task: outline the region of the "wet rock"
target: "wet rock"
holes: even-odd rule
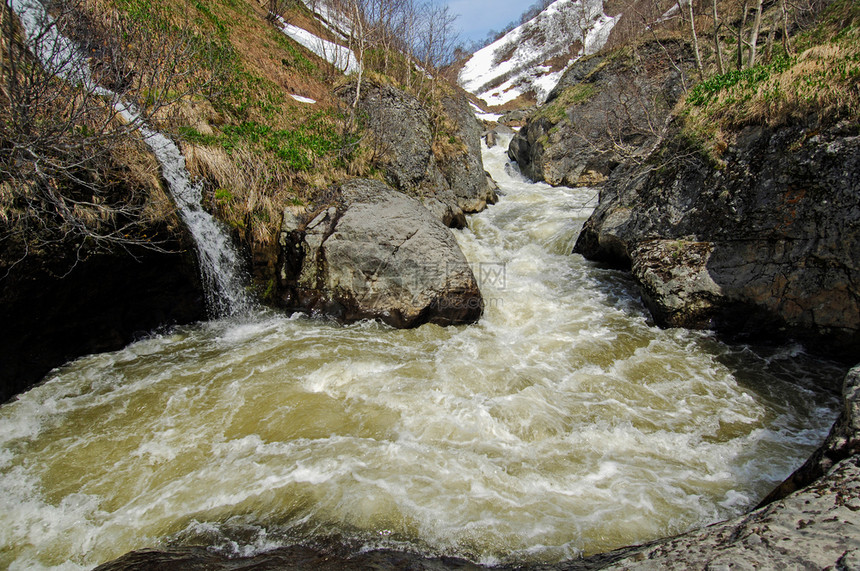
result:
[[[593,260],[631,267],[658,322],[670,326],[710,327],[733,333],[778,338],[792,335],[838,355],[853,356],[860,350],[860,202],[860,136],[839,126],[823,130],[794,126],[777,129],[750,127],[736,134],[719,164],[700,153],[677,132],[668,138],[644,164],[632,163],[619,168],[601,192],[600,203],[580,235],[574,250]]]
[[[0,249],[0,350],[0,403],[25,391],[38,382],[53,368],[82,355],[118,349],[160,327],[192,322],[206,317],[205,300],[190,236],[165,238],[165,252],[136,248],[89,254],[84,250],[54,248],[28,252],[26,256],[16,255],[9,240]],[[152,233],[168,236],[166,229],[153,228]]]
[[[483,128],[466,99],[447,95],[442,100],[445,116],[450,123],[452,130],[448,135],[448,139],[452,146],[446,151],[441,151],[437,157],[437,166],[442,173],[448,186],[457,198],[459,207],[466,213],[474,213],[482,211],[490,204],[494,204],[497,200],[496,192],[488,184],[482,158],[481,139]]]
[[[446,226],[450,228],[461,229],[466,227],[467,223],[465,215],[463,211],[460,207],[457,199],[451,191],[443,191],[427,197],[422,197],[421,202],[432,213]]]
[[[434,215],[419,202],[377,181],[353,180],[340,187],[341,202],[318,214],[303,228],[286,226],[281,235],[282,256],[281,275],[282,305],[290,310],[317,312],[348,322],[364,319],[377,319],[396,327],[414,327],[428,322],[445,325],[475,322],[482,314],[483,301],[474,276],[453,235]]]
[[[634,261],[632,271],[640,284],[643,299],[656,319],[667,326],[704,329],[713,326],[712,317],[719,308],[721,291],[708,272],[707,266],[714,244],[707,242],[691,242],[683,240],[649,240],[636,245],[631,257]]]
[[[379,571],[447,571],[451,570],[474,571],[485,568],[460,559],[450,558],[429,558],[402,552],[383,550],[343,555],[301,546],[292,546],[276,549],[250,558],[232,559],[209,551],[202,547],[173,548],[161,551],[155,550],[143,550],[131,553],[96,568],[97,571],[140,571],[156,569],[160,571],[258,571],[281,570],[302,571],[339,571],[349,569],[371,569]]]

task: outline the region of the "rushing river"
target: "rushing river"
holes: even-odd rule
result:
[[[360,547],[385,546],[466,557],[481,562],[561,560],[673,534],[737,514],[753,505],[815,449],[835,418],[836,397],[813,387],[840,377],[844,370],[806,357],[796,346],[767,351],[723,345],[707,333],[654,328],[625,274],[600,268],[568,252],[596,199],[594,189],[556,189],[522,181],[498,147],[485,151],[485,163],[505,193],[499,204],[474,217],[457,238],[479,277],[486,302],[486,314],[477,325],[447,328],[429,325],[404,332],[369,322],[346,326],[304,317],[287,318],[265,312],[179,328],[137,342],[120,351],[85,357],[53,372],[47,382],[0,408],[0,567],[86,569],[136,548],[202,543],[246,555],[283,544],[332,540]]]

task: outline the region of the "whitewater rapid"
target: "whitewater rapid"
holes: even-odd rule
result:
[[[344,326],[322,319],[258,312],[179,328],[141,340],[120,351],[84,357],[51,373],[45,383],[0,408],[0,566],[12,569],[87,569],[137,548],[201,543],[230,554],[247,555],[294,542],[317,545],[332,541],[359,549],[391,546],[430,555],[448,554],[486,563],[562,560],[682,532],[747,510],[806,458],[827,432],[835,416],[837,397],[814,387],[844,374],[838,367],[808,358],[797,345],[768,350],[722,344],[707,333],[654,327],[627,276],[570,254],[575,237],[596,202],[596,190],[556,188],[523,180],[500,147],[484,150],[485,166],[501,186],[500,203],[473,217],[456,237],[478,276],[487,308],[478,325],[395,330],[372,321]]]

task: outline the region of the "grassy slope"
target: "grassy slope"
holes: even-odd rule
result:
[[[775,47],[773,56],[751,68],[734,70],[705,79],[691,90],[680,112],[686,133],[702,144],[706,151],[716,157],[721,153],[730,134],[748,125],[765,125],[773,127],[791,124],[808,124],[819,129],[847,119],[856,122],[860,116],[860,5],[851,0],[836,0],[823,11],[816,26],[792,38],[794,54],[786,54],[781,45]]]

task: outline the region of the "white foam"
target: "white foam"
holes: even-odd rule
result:
[[[499,203],[470,218],[470,228],[455,234],[482,281],[486,312],[476,325],[446,328],[430,325],[404,332],[370,321],[343,327],[329,321],[264,315],[223,319],[154,336],[117,352],[83,358],[55,372],[52,379],[0,408],[0,511],[8,524],[0,530],[0,567],[93,566],[130,550],[164,543],[210,544],[227,553],[248,555],[283,544],[340,536],[365,548],[398,547],[489,562],[552,561],[676,533],[738,513],[790,472],[826,432],[834,416],[834,399],[810,389],[795,389],[769,371],[791,368],[792,350],[759,359],[751,349],[725,347],[704,333],[653,328],[627,274],[599,268],[568,252],[571,225],[580,225],[594,201],[594,190],[557,188],[525,182],[500,148],[485,149],[485,164],[505,192]],[[830,373],[825,366],[787,371],[795,379]]]

